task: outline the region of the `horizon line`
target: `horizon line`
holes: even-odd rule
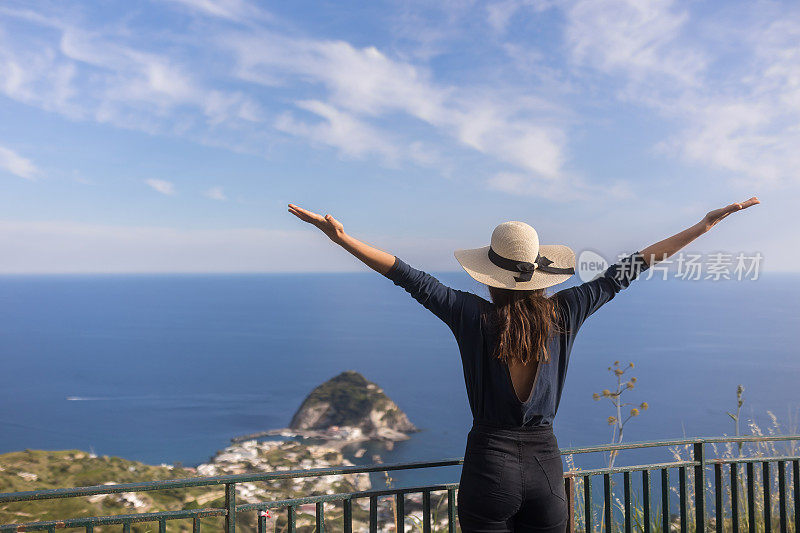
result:
[[[274,271],[261,270],[221,271],[193,271],[179,270],[171,271],[167,270],[151,271],[50,271],[34,272],[18,271],[0,272],[0,277],[41,276],[106,276],[161,275],[267,275],[276,274],[285,275],[289,274],[293,275],[358,274],[375,274],[384,275],[371,270],[349,270],[315,271],[278,270]],[[800,274],[800,270],[764,270],[759,272],[759,277],[764,274]],[[462,270],[421,269],[430,272],[456,274],[460,273],[467,274]],[[724,279],[714,281],[754,281],[749,279],[736,280],[732,277],[731,279]],[[706,281],[707,277],[696,280],[691,279],[683,281]],[[642,274],[638,279],[645,278]]]

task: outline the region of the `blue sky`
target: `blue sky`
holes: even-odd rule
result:
[[[689,247],[696,252],[761,252],[765,271],[800,271],[796,218],[800,173],[800,7],[794,2],[579,0],[552,1],[250,2],[243,0],[175,0],[128,2],[6,2],[0,10],[0,272],[333,271],[366,269],[286,211],[288,202],[337,217],[351,234],[429,270],[458,270],[452,249],[486,245],[495,224],[520,219],[536,227],[542,242],[596,250],[608,258],[643,247],[697,222],[708,210],[757,195],[764,203],[727,220]]]

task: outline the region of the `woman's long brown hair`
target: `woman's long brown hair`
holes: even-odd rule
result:
[[[525,364],[532,360],[547,363],[550,358],[547,347],[549,334],[554,330],[559,330],[557,301],[544,295],[544,290],[512,290],[488,286],[494,307],[488,318],[497,335],[497,340],[493,356],[508,364],[514,361]]]

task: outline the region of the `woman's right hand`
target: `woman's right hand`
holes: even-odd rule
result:
[[[366,244],[344,232],[343,225],[329,214],[324,216],[301,208],[291,203],[287,205],[290,212],[302,220],[314,225],[326,234],[332,241],[341,246],[372,269],[384,275],[392,268],[396,261],[395,256]]]
[[[288,206],[290,212],[302,220],[312,224],[318,228],[330,238],[334,242],[339,243],[344,235],[343,225],[329,214],[323,216],[313,212],[304,209],[290,203]]]
[[[753,197],[743,202],[730,204],[730,205],[714,210],[713,210],[706,214],[702,221],[705,227],[705,231],[709,230],[721,220],[732,213],[739,211],[760,203],[757,197]]]

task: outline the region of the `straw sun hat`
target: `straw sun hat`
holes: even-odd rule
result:
[[[528,290],[541,289],[564,282],[575,273],[575,253],[566,245],[540,245],[538,235],[534,228],[524,222],[510,221],[498,225],[492,233],[490,246],[471,249],[461,249],[454,252],[456,259],[470,276],[479,282],[494,287],[518,290]]]

